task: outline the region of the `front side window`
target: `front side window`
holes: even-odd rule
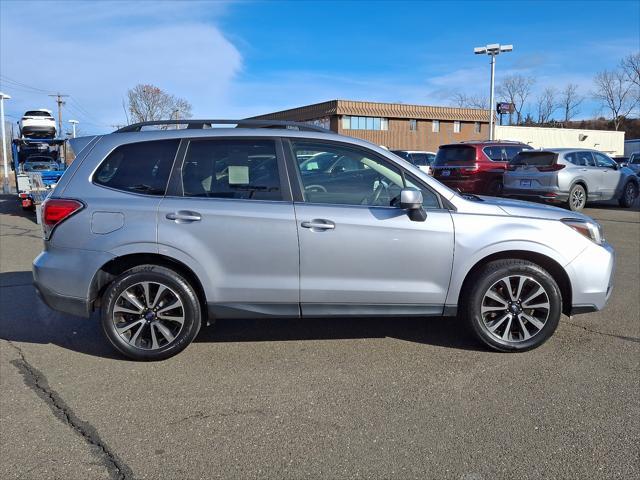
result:
[[[615,162],[611,159],[605,155],[598,152],[593,152],[595,159],[597,167],[606,168],[615,168],[616,166]]]
[[[454,121],[454,133],[460,133],[461,129],[461,122],[459,121]]]
[[[171,170],[179,144],[179,139],[171,139],[127,144],[116,148],[100,165],[93,176],[94,183],[119,190],[150,195],[164,195]]]
[[[440,121],[438,120],[433,120],[432,123],[432,132],[435,133],[439,133],[440,131]]]
[[[346,146],[322,143],[316,144],[304,141],[292,141],[293,152],[299,166],[305,201],[312,203],[320,203],[362,206],[393,206],[398,201],[400,192],[405,185],[405,180],[399,168],[392,163],[380,158],[365,150]],[[324,168],[312,169],[307,168],[308,160],[304,156],[310,151],[315,151],[316,158],[325,157],[333,159]],[[437,195],[425,188],[422,195],[426,197],[425,207],[438,204]],[[348,168],[335,168],[335,165],[343,165]],[[407,182],[407,186],[413,186]]]
[[[196,140],[189,143],[182,170],[182,180],[184,196],[197,197],[262,200],[282,200],[275,144],[273,140]]]

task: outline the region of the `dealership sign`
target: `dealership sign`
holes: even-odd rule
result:
[[[497,103],[497,112],[498,114],[502,114],[513,113],[515,110],[515,106],[513,103],[503,102],[499,102],[501,103]]]

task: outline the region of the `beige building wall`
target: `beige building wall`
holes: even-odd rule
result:
[[[496,126],[496,138],[503,140],[509,140],[520,141],[528,144],[535,148],[585,148],[594,149],[616,156],[624,154],[624,147],[625,133],[620,131],[553,128],[510,126]]]

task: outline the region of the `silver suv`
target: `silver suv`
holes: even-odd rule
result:
[[[583,209],[587,201],[602,200],[617,200],[621,206],[628,208],[633,205],[638,195],[640,181],[634,171],[629,168],[620,166],[612,159],[603,153],[594,150],[558,148],[560,149],[531,150],[520,152],[510,163],[504,175],[504,196],[558,203],[563,203],[572,210],[577,211]]]
[[[34,261],[33,270],[36,288],[50,308],[86,317],[99,308],[103,332],[116,349],[134,359],[150,360],[168,358],[185,348],[196,336],[201,326],[216,318],[367,316],[463,316],[482,343],[501,351],[523,351],[540,345],[554,333],[562,313],[569,315],[602,309],[611,293],[614,264],[614,250],[605,242],[600,225],[584,215],[520,201],[460,195],[395,155],[366,141],[340,136],[311,125],[261,121],[235,121],[236,128],[208,128],[213,124],[230,122],[190,120],[182,129],[144,131],[148,124],[131,125],[112,134],[76,140],[78,155],[43,206],[44,250]],[[340,160],[341,169],[327,170],[312,161],[327,156]]]

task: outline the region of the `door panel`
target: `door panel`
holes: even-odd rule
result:
[[[398,208],[308,204],[299,203],[295,205],[300,245],[300,283],[303,314],[314,309],[304,304],[378,304],[444,305],[449,283],[453,258],[453,226],[450,212],[442,210],[428,210],[426,222],[415,222],[410,220],[405,211]],[[332,222],[336,227],[322,230],[301,227],[302,222],[320,220]]]
[[[279,141],[263,138],[194,139],[189,141],[182,164],[173,172],[170,187],[171,195],[163,199],[159,206],[158,221],[158,239],[160,252],[185,257],[199,273],[208,302],[218,305],[224,304],[228,311],[275,311],[268,304],[292,304],[297,313],[299,298],[299,254],[294,209],[285,175],[286,170]]]
[[[208,281],[201,280],[209,302],[222,303],[244,302],[249,303],[299,303],[299,291],[298,245],[293,204],[286,202],[204,198],[183,198],[167,197],[160,203],[158,219],[158,237],[160,252],[177,249],[191,257],[206,274]],[[166,218],[177,213],[185,217],[198,215],[201,219],[193,221]]]
[[[613,198],[621,180],[621,173],[614,161],[605,155],[598,152],[594,152],[594,155],[596,163],[596,168],[598,169],[600,177],[599,189],[602,199],[609,199]]]

